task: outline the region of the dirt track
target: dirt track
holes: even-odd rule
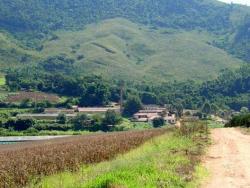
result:
[[[235,129],[213,129],[212,132],[212,137],[213,143],[205,159],[205,165],[209,172],[211,176],[207,181],[202,187],[205,188],[250,188],[250,136],[242,134],[239,130]]]

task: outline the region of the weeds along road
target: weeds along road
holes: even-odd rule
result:
[[[205,165],[211,175],[203,187],[204,188],[217,188],[221,187],[226,188],[250,188],[250,135],[246,135],[242,134],[239,130],[232,128],[228,129],[216,129],[212,130],[212,139],[213,143],[205,159]]]

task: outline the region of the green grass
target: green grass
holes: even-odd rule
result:
[[[6,80],[4,75],[0,75],[0,86],[4,86],[6,84]]]
[[[194,80],[205,80],[217,77],[218,73],[221,69],[229,68],[234,69],[240,65],[241,61],[232,57],[224,51],[215,47],[210,44],[215,38],[206,32],[173,30],[170,32],[166,29],[161,29],[155,30],[142,25],[137,24],[122,18],[117,18],[104,21],[94,24],[87,25],[83,30],[73,32],[65,31],[58,31],[56,34],[60,39],[45,42],[42,52],[43,56],[62,54],[66,54],[77,61],[77,65],[79,72],[86,73],[93,72],[107,77],[122,78],[129,80],[145,80],[149,81],[178,80],[183,80],[190,79],[190,74]],[[80,55],[84,55],[84,59],[76,60]]]
[[[233,69],[237,68],[242,64],[241,60],[234,58],[224,51],[211,45],[212,42],[216,37],[206,32],[194,31],[186,31],[171,29],[153,29],[143,25],[137,24],[122,18],[115,18],[88,25],[81,30],[77,31],[66,31],[62,30],[55,33],[59,38],[55,40],[49,40],[42,42],[43,48],[41,51],[37,51],[23,48],[16,40],[3,33],[0,33],[0,71],[10,67],[21,66],[24,64],[33,64],[39,60],[44,59],[50,56],[65,54],[69,57],[76,60],[75,68],[79,73],[84,75],[92,73],[109,78],[117,78],[131,81],[135,80],[139,82],[143,80],[155,82],[155,81],[184,80],[191,79],[199,81],[216,78],[219,71],[226,68]]]
[[[199,186],[200,181],[206,174],[205,170],[199,165],[197,154],[201,152],[201,147],[197,147],[198,142],[204,149],[205,142],[199,139],[197,141],[196,133],[189,137],[187,136],[181,136],[170,131],[169,133],[149,141],[142,146],[123,155],[118,156],[117,158],[111,161],[104,162],[94,165],[86,166],[82,166],[78,172],[65,172],[52,176],[44,178],[39,184],[34,184],[28,187],[55,188],[59,187],[66,188],[98,188],[115,187],[138,188],[144,187],[148,188],[161,187],[169,187],[173,188],[186,187],[194,188]]]
[[[217,122],[213,120],[209,120],[207,121],[208,123],[209,128],[223,128],[224,126],[224,124]]]

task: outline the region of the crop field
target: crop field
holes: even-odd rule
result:
[[[13,102],[13,103],[17,102],[21,102],[26,99],[30,99],[32,101],[37,102],[48,101],[54,103],[59,101],[60,99],[57,95],[44,93],[40,92],[20,92],[12,94],[11,94],[7,97],[7,101],[9,102]]]
[[[40,187],[41,188],[56,188],[60,187],[65,188],[91,188],[117,187],[136,188],[146,187],[150,188],[154,187],[189,188],[195,188],[199,186],[204,177],[208,176],[207,172],[200,164],[201,157],[209,143],[209,131],[205,122],[185,122],[180,129],[171,129],[162,135],[153,138],[142,145],[124,154],[118,156],[114,159],[96,164],[82,165],[78,171],[74,172],[67,171],[42,178],[41,182],[33,182],[27,187],[32,188]]]
[[[42,177],[58,173],[64,171],[70,171],[72,172],[78,170],[82,164],[87,164],[96,163],[114,158],[118,154],[124,153],[142,144],[153,137],[164,134],[170,129],[155,129],[153,130],[139,131],[123,132],[119,133],[99,134],[84,136],[79,136],[53,140],[53,141],[24,144],[19,144],[7,146],[0,146],[0,187],[22,187],[28,184],[31,179],[39,181]]]

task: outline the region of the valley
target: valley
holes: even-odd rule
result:
[[[249,141],[250,123],[250,7],[237,4],[227,4],[214,0],[38,0],[0,0],[0,187],[9,188],[54,188],[63,187],[109,188],[174,187],[192,188],[207,187],[249,187],[249,164],[246,157]]]

